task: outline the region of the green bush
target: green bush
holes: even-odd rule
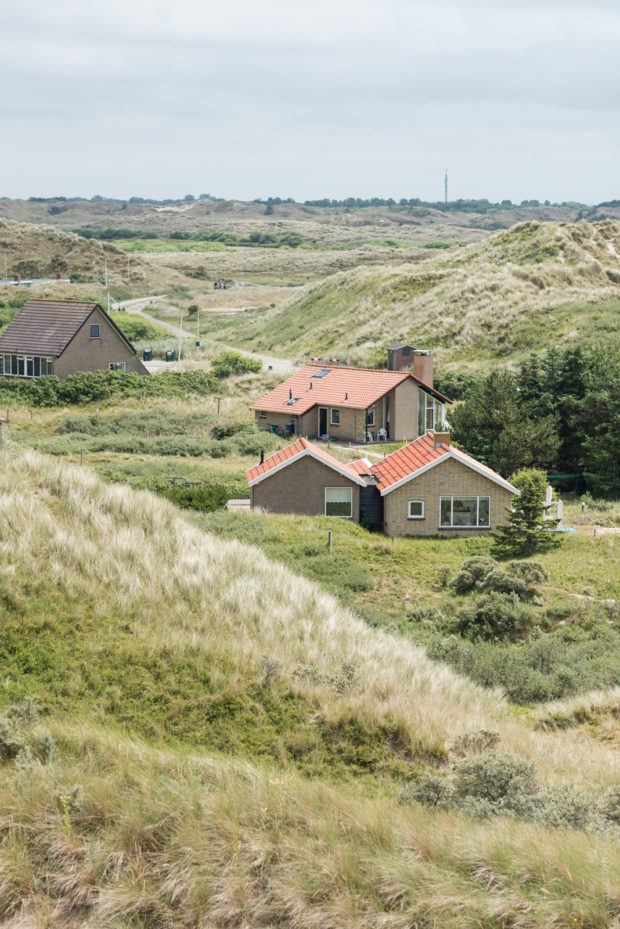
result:
[[[451,782],[448,778],[435,774],[425,774],[418,780],[407,785],[399,792],[398,799],[401,804],[419,803],[427,806],[439,808],[447,807],[451,804],[453,797],[453,790]]]
[[[537,789],[534,764],[510,753],[490,751],[464,760],[457,765],[455,781],[455,798],[460,801],[467,797],[486,801],[504,810],[516,812],[523,812]]]
[[[124,312],[111,313],[111,318],[121,330],[129,341],[154,341],[166,337],[167,333],[164,329],[153,324],[147,320]]]
[[[534,613],[532,608],[520,602],[515,592],[508,594],[490,591],[458,611],[456,615],[456,628],[459,634],[473,640],[480,639],[494,641],[516,641],[525,637],[531,630],[534,624]]]
[[[203,396],[213,394],[217,388],[217,383],[212,374],[203,371],[165,372],[156,376],[150,376],[111,371],[99,372],[77,372],[62,380],[54,376],[45,376],[35,379],[0,379],[0,400],[4,403],[12,400],[34,407],[51,407],[72,404],[104,401],[114,396],[184,396],[193,393]]]
[[[211,369],[216,378],[222,379],[234,375],[249,373],[256,373],[262,371],[262,362],[258,359],[248,357],[232,350],[228,350],[221,353],[212,360]]]
[[[529,599],[534,592],[524,577],[517,575],[516,571],[508,573],[501,568],[497,562],[490,558],[481,556],[476,556],[466,560],[450,585],[457,594],[464,594],[476,589],[507,594],[514,594],[521,600]],[[537,576],[535,570],[531,569],[529,576]],[[519,562],[510,562],[512,566]]]

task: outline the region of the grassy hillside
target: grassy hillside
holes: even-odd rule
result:
[[[383,361],[383,345],[398,339],[435,350],[440,363],[467,363],[524,357],[527,352],[555,344],[575,342],[594,343],[617,336],[620,311],[620,224],[609,220],[591,224],[523,223],[484,242],[444,254],[424,264],[343,272],[306,288],[277,307],[221,322],[220,330],[231,341],[274,353],[285,352],[300,361],[313,354],[331,353],[363,364]]]
[[[4,446],[0,471],[0,594],[3,610],[0,740],[0,917],[27,925],[131,926],[180,927],[209,925],[359,927],[429,925],[447,927],[611,926],[620,901],[618,848],[611,838],[501,818],[478,822],[454,810],[429,811],[397,794],[425,770],[448,774],[464,761],[481,730],[497,731],[501,749],[536,764],[538,778],[546,785],[576,785],[603,796],[620,772],[618,753],[606,743],[579,739],[569,730],[535,730],[518,721],[499,695],[483,691],[429,660],[412,644],[368,627],[309,582],[270,562],[254,548],[207,535],[181,518],[175,508],[147,494],[101,484],[90,472]],[[38,696],[43,712],[41,721],[24,697]]]
[[[620,774],[620,757],[607,742],[577,738],[571,728],[532,727],[519,721],[498,695],[478,688],[431,661],[409,641],[370,628],[318,588],[244,544],[212,537],[184,520],[172,506],[148,494],[102,484],[89,472],[5,445],[0,454],[0,591],[3,612],[0,705],[0,918],[35,925],[123,926],[181,927],[206,925],[367,927],[425,925],[460,927],[610,926],[620,901],[618,849],[613,834],[579,833],[503,818],[478,822],[453,809],[432,811],[413,803],[406,791],[426,772],[449,775],[476,753],[481,732],[496,731],[500,749],[535,765],[539,780],[579,822],[581,797],[594,806]],[[41,705],[41,720],[27,698],[35,696]]]

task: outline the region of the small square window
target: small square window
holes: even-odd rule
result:
[[[374,407],[367,411],[367,425],[370,426],[374,426],[375,424],[375,411]]]
[[[424,519],[424,501],[414,501],[408,501],[408,519]]]
[[[340,409],[331,409],[331,425],[340,425]]]
[[[90,324],[90,338],[93,339],[100,338],[100,324]]]
[[[266,418],[267,416],[267,415],[266,411],[259,411],[259,418]]]

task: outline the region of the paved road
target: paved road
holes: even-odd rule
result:
[[[165,295],[157,295],[149,297],[134,299],[112,304],[112,308],[116,310],[121,306],[129,313],[140,316],[148,321],[169,331],[178,339],[179,335],[179,325],[164,321],[150,315],[145,309],[154,303],[159,302],[165,299]],[[251,352],[211,339],[206,339],[201,336],[201,342],[210,344],[220,348],[234,350],[247,357],[257,359],[262,362],[265,369],[271,368],[275,373],[289,374],[296,368],[289,360]],[[188,338],[195,338],[195,330],[190,331],[183,327],[183,335]]]

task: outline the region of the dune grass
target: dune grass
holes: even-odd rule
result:
[[[529,352],[562,342],[594,343],[617,332],[617,315],[620,302],[617,264],[620,251],[620,225],[609,220],[592,224],[522,223],[485,241],[421,263],[349,270],[308,286],[276,307],[226,322],[226,338],[234,343],[277,354],[285,352],[299,361],[316,353],[333,352],[355,363],[378,363],[377,347],[399,339],[435,350],[438,361],[445,364],[497,363],[497,359],[518,360]]]
[[[620,898],[620,851],[611,841],[568,830],[553,831],[508,820],[479,824],[456,814],[401,807],[383,798],[364,799],[338,788],[238,762],[152,748],[100,727],[52,722],[33,730],[32,745],[54,744],[54,757],[7,765],[0,791],[0,917],[9,925],[60,925],[145,927],[229,926],[340,929],[435,927],[439,929],[491,929],[506,925],[522,929],[559,929],[577,926],[599,929],[613,925]]]
[[[207,535],[166,502],[124,486],[105,486],[92,472],[5,445],[0,454],[0,591],[3,613],[1,708],[32,694],[42,702],[42,720],[23,726],[20,751],[11,751],[11,731],[0,718],[0,917],[6,924],[153,927],[223,926],[274,927],[412,927],[609,927],[619,911],[619,847],[603,835],[529,824],[506,818],[477,822],[461,813],[397,805],[398,789],[425,770],[449,772],[456,759],[453,748],[481,729],[497,731],[501,748],[534,762],[543,783],[576,785],[600,793],[619,780],[619,756],[607,744],[575,738],[571,728],[536,731],[516,718],[501,698],[460,678],[407,641],[368,627],[326,593],[248,545]]]

